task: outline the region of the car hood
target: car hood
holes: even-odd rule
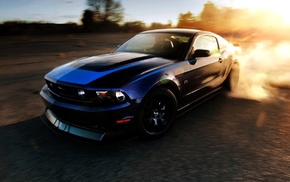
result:
[[[112,53],[103,55],[90,57],[77,60],[64,65],[57,68],[48,73],[45,77],[48,80],[58,83],[80,85],[85,85],[89,87],[101,87],[105,88],[112,87],[120,87],[131,80],[139,76],[162,67],[169,65],[174,61],[150,55],[137,53]]]

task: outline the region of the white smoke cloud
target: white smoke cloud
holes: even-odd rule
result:
[[[237,91],[231,94],[231,96],[236,97],[240,97],[252,99],[259,100],[274,98],[278,98],[277,89],[286,88],[290,89],[290,42],[280,42],[276,43],[271,41],[265,41],[256,43],[252,45],[248,45],[243,47],[242,52],[240,59],[240,82]]]

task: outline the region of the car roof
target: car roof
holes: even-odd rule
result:
[[[191,29],[175,28],[170,28],[166,29],[160,29],[150,30],[142,32],[143,33],[186,33],[191,34],[202,33],[213,34],[212,32],[206,31],[195,29]]]

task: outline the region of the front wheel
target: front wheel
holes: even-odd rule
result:
[[[142,102],[141,107],[139,114],[138,120],[139,126],[139,135],[143,138],[150,139],[154,139],[160,137],[166,133],[172,126],[176,117],[177,109],[177,101],[175,96],[170,90],[161,88],[163,89],[157,89],[152,92],[147,96],[146,96]]]

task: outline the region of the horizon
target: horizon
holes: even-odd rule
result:
[[[119,0],[124,10],[124,22],[140,21],[143,22],[148,26],[152,23],[156,22],[158,23],[167,24],[170,22],[175,26],[178,21],[178,16],[182,13],[190,12],[195,16],[199,16],[203,9],[206,2],[211,2],[219,8],[222,7],[228,7],[236,9],[240,9],[245,8],[254,11],[261,10],[261,9],[273,11],[282,17],[285,23],[290,24],[290,14],[286,7],[282,5],[282,1],[278,0],[274,3],[267,2],[260,0],[251,1],[251,0],[240,1],[236,0],[220,0],[222,1],[214,0],[185,1],[163,0],[158,1],[150,0],[145,1],[123,0]],[[85,10],[89,8],[87,5],[86,0],[52,0],[48,1],[30,0],[16,0],[10,1],[4,0],[0,0],[0,22],[18,21],[31,22],[56,23],[57,24],[74,23],[81,24],[81,19]]]

